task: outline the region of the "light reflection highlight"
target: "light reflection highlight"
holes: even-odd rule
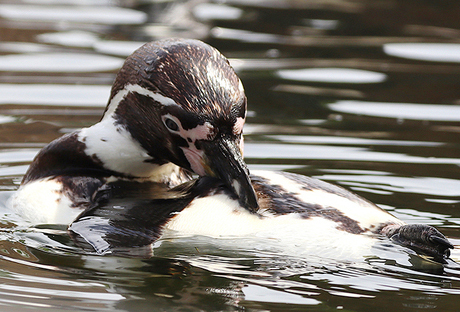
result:
[[[295,159],[300,160],[327,160],[350,161],[362,161],[392,163],[421,164],[451,164],[460,165],[460,159],[456,158],[441,158],[414,156],[396,153],[390,153],[373,151],[363,147],[327,146],[315,145],[284,144],[269,142],[271,143],[257,143],[245,143],[245,158],[250,159],[276,159],[291,160]]]
[[[248,284],[241,290],[244,294],[246,301],[264,302],[277,303],[296,304],[303,305],[316,305],[322,303],[316,299],[310,298],[306,298],[300,295],[289,293],[285,291],[274,290],[267,287],[252,284]]]
[[[0,84],[0,104],[12,104],[35,105],[57,106],[88,107],[105,107],[110,93],[110,86],[86,85],[67,85],[45,84]]]
[[[332,110],[336,112],[368,116],[377,117],[392,118],[414,120],[441,121],[460,121],[460,106],[455,105],[427,104],[401,103],[369,102],[357,101],[340,101],[327,105]]]
[[[387,55],[408,59],[437,62],[451,62],[460,63],[460,44],[446,43],[391,43],[383,45],[383,50]]]
[[[64,21],[67,22],[92,23],[113,25],[126,24],[141,24],[146,22],[147,18],[147,14],[142,12],[126,8],[105,6],[49,6],[27,5],[4,4],[0,6],[0,17],[7,19],[23,21],[58,22]]]
[[[307,82],[338,83],[351,84],[358,84],[379,83],[384,82],[387,78],[386,74],[371,71],[347,68],[311,68],[309,69],[304,69],[282,70],[278,71],[277,74],[281,79],[293,80]]]
[[[337,174],[331,175],[327,175],[315,176],[320,179],[339,181],[343,185],[366,187],[371,186],[376,189],[389,192],[419,194],[452,197],[460,196],[460,181],[446,178],[426,177],[400,177],[389,175],[343,175]]]
[[[89,32],[81,31],[69,31],[67,32],[48,33],[42,34],[37,36],[37,40],[40,42],[55,44],[72,47],[85,47],[87,48],[92,47],[94,43],[98,40],[98,36],[93,33]]]
[[[126,57],[133,53],[137,49],[147,42],[127,41],[122,41],[106,40],[104,41],[99,41],[94,44],[93,47],[99,53],[115,55],[119,56]]]
[[[44,54],[40,53],[32,54],[5,55],[0,56],[0,71],[29,72],[55,72],[59,73],[66,72],[91,72],[110,71],[115,70],[121,67],[124,61],[123,59],[114,57],[101,55],[80,53],[48,53]]]
[[[202,3],[197,5],[193,9],[193,15],[198,19],[203,21],[218,20],[236,20],[240,19],[244,11],[238,8],[225,5],[208,3]]]
[[[312,143],[319,144],[355,145],[370,146],[419,146],[440,146],[444,143],[436,142],[410,141],[408,140],[393,140],[373,139],[369,139],[350,137],[326,136],[314,136],[292,135],[268,135],[265,137],[286,143],[295,143],[308,144]]]

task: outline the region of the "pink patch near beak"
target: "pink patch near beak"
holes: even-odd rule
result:
[[[207,175],[205,169],[203,165],[204,161],[203,160],[204,153],[200,150],[197,150],[195,146],[193,144],[192,147],[187,148],[183,147],[181,147],[182,150],[190,165],[192,171],[201,176]]]

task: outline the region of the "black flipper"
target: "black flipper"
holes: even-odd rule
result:
[[[400,226],[390,225],[383,229],[382,233],[398,244],[408,247],[419,253],[433,257],[436,261],[443,262],[450,256],[450,249],[455,248],[442,233],[432,226],[420,224],[412,224],[410,225],[406,225]]]
[[[142,248],[150,245],[161,236],[163,227],[165,223],[175,216],[173,214],[182,210],[189,204],[192,199],[187,197],[176,199],[138,200],[127,202],[125,201],[113,200],[104,205],[92,210],[92,214],[87,214],[79,218],[70,225],[69,230],[72,234],[72,237],[79,246],[88,251],[93,251],[99,254],[128,254],[133,256],[137,255],[143,257],[145,252],[150,253]]]
[[[102,196],[104,200],[99,202],[98,206],[87,210],[78,217],[68,228],[70,235],[76,244],[87,252],[96,253],[100,255],[109,254],[143,257],[150,257],[152,252],[151,245],[162,235],[164,225],[178,213],[187,207],[193,199],[201,195],[205,195],[212,191],[218,190],[221,182],[215,179],[206,177],[183,184],[171,190],[167,190],[159,184],[131,183],[124,182],[113,184],[109,190],[105,189]]]

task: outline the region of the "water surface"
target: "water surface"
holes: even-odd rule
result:
[[[282,170],[317,177],[343,186],[367,198],[408,223],[423,223],[436,226],[458,246],[460,235],[460,62],[460,6],[454,1],[276,1],[229,0],[225,1],[121,1],[101,0],[3,1],[0,7],[0,202],[4,203],[17,187],[30,162],[42,146],[63,134],[97,122],[104,109],[115,73],[127,56],[144,42],[169,37],[199,38],[215,46],[228,57],[242,79],[249,100],[249,112],[245,135],[245,157],[251,169]],[[443,267],[382,239],[365,258],[353,259],[307,254],[285,254],[276,243],[251,239],[225,240],[211,238],[169,236],[154,244],[154,258],[144,259],[87,254],[74,245],[63,226],[46,225],[33,228],[2,205],[0,223],[0,310],[30,311],[37,310],[142,311],[146,310],[215,311],[247,310],[252,311],[376,311],[457,310],[460,291],[460,270],[454,263]],[[451,258],[460,261],[460,253],[455,249]]]

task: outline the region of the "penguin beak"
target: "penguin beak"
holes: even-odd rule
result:
[[[243,159],[238,143],[230,138],[223,136],[211,141],[201,141],[200,145],[204,153],[202,160],[202,164],[206,175],[215,177],[221,179],[228,188],[234,192],[237,196],[241,205],[254,212],[258,207],[257,197],[249,177],[249,171],[246,164]]]

